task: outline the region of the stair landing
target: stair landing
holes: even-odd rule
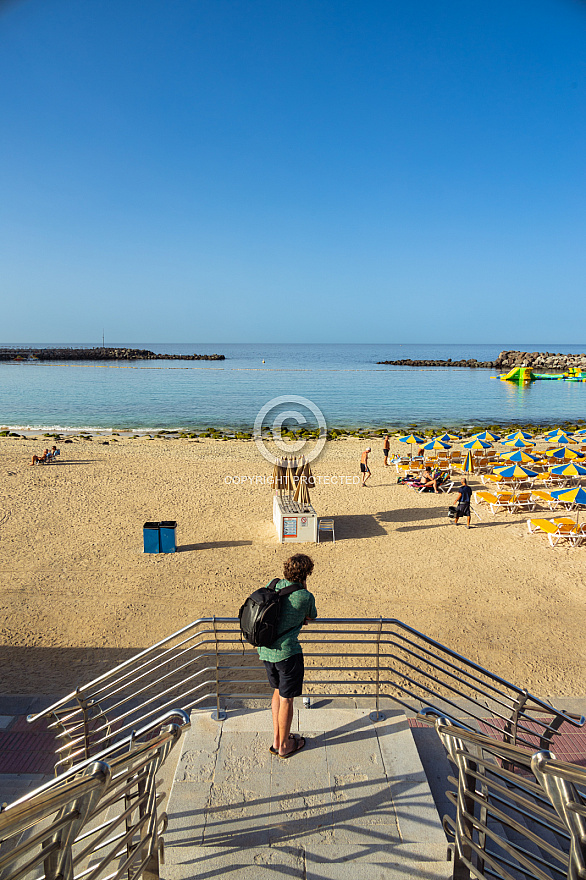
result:
[[[405,715],[385,710],[386,720],[372,723],[367,710],[319,708],[295,710],[292,730],[307,737],[307,747],[287,760],[271,755],[272,725],[270,711],[244,710],[230,712],[225,722],[214,722],[208,713],[193,713],[191,730],[186,734],[168,804],[169,827],[165,835],[165,864],[160,871],[164,880],[237,876],[239,880],[279,877],[309,880],[361,880],[421,878],[431,880],[451,877],[451,866],[446,860],[447,843]]]

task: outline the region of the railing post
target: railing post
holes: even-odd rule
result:
[[[45,841],[44,847],[57,842],[59,846],[58,850],[50,854],[43,862],[45,880],[73,880],[74,873],[73,856],[72,848],[77,836],[84,827],[88,817],[102,796],[111,778],[110,767],[104,762],[95,762],[86,769],[85,774],[88,778],[97,773],[101,774],[101,785],[93,788],[90,792],[81,795],[61,810],[56,819],[61,820],[66,816],[72,819],[55,834]]]
[[[383,620],[380,616],[376,637],[376,651],[375,656],[376,660],[375,675],[375,711],[370,713],[369,717],[371,721],[375,722],[385,720],[385,714],[379,711],[380,707],[380,648]]]
[[[555,759],[551,752],[543,750],[533,755],[531,762],[531,767],[537,780],[547,795],[557,813],[564,822],[571,837],[569,857],[569,868],[567,876],[571,880],[576,880],[586,875],[586,820],[584,799],[574,784],[546,770],[548,762]]]
[[[227,712],[220,709],[219,676],[219,659],[218,638],[216,626],[216,619],[214,615],[213,619],[213,623],[215,646],[215,679],[216,701],[216,710],[212,714],[212,719],[218,721],[226,720],[227,716]]]

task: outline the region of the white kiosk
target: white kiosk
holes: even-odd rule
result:
[[[314,483],[309,464],[303,457],[301,460],[284,458],[276,462],[272,480],[274,490],[273,505],[273,519],[279,543],[317,542],[318,532],[318,517],[310,501],[309,489]]]
[[[276,530],[279,543],[310,542],[317,542],[318,517],[312,505],[298,502],[287,496],[274,495],[273,502],[273,520]]]

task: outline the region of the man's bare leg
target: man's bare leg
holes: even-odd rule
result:
[[[278,689],[275,689],[272,696],[271,705],[274,732],[273,747],[274,751],[278,751],[280,743],[279,738],[279,725],[278,721],[279,711],[279,701],[280,701]]]
[[[293,716],[293,698],[287,698],[279,697],[278,726],[278,745],[276,746],[280,755],[285,755],[296,749],[295,742],[289,739]]]

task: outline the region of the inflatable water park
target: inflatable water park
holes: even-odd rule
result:
[[[534,372],[530,366],[516,366],[507,373],[508,374],[491,378],[498,378],[502,381],[512,382],[518,384],[528,384],[534,381],[543,380],[549,380],[579,382],[586,382],[586,375],[583,376],[581,368],[569,368],[566,372],[554,374],[538,373]]]

